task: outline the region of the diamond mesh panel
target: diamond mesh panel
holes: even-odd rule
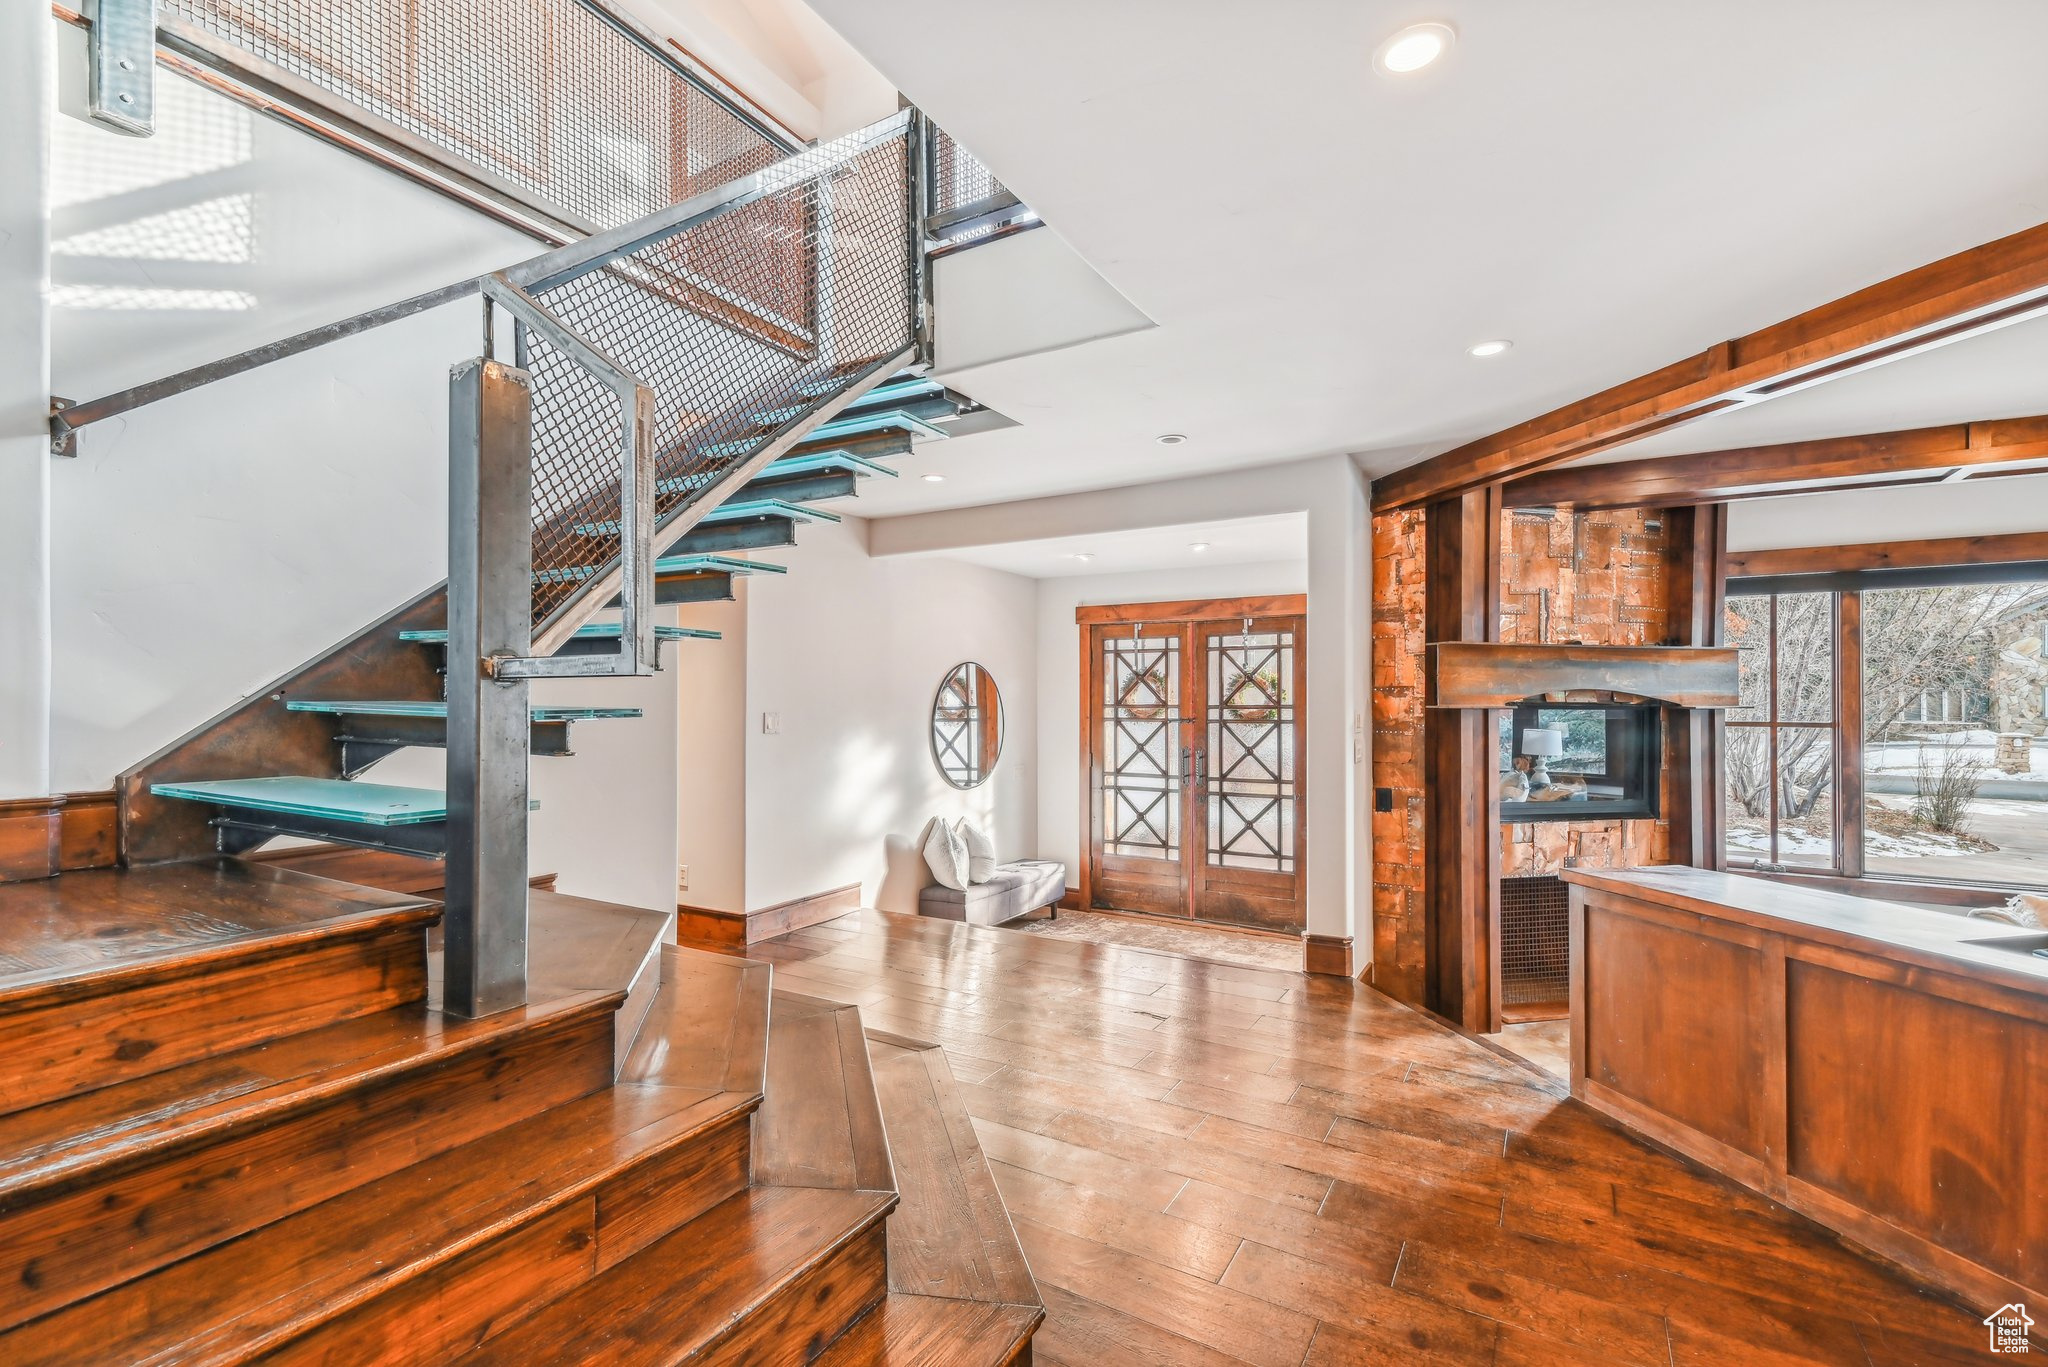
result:
[[[771,189],[763,197],[612,260],[603,269],[534,293],[548,311],[654,391],[658,522],[672,519],[717,478],[760,452],[782,422],[913,343],[916,321],[914,203],[910,178],[910,121],[905,115],[896,133],[843,163],[831,145],[790,159],[770,172]],[[620,558],[621,425],[617,398],[568,357],[522,328],[527,366],[533,376],[534,621],[540,624],[573,600],[581,584]]]
[[[570,218],[602,228],[618,226],[766,167],[788,152],[581,0],[161,0],[161,14],[192,24],[516,187]]]
[[[936,218],[960,208],[1007,196],[1011,193],[980,161],[942,130],[934,129],[932,156],[933,189],[931,211]]]
[[[1546,875],[1501,878],[1501,977],[1503,1006],[1517,1009],[1516,1020],[1562,1018],[1569,995],[1569,888],[1561,878]]]

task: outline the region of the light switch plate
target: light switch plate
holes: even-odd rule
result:
[[[762,733],[770,735],[780,734],[781,726],[781,720],[779,712],[769,711],[763,711],[761,722]]]

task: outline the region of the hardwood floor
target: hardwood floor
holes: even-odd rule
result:
[[[1798,1217],[1630,1138],[1566,1097],[1561,1082],[1502,1058],[1359,984],[865,911],[751,949],[777,964],[777,988],[859,1005],[866,1027],[941,1044],[1042,1291],[1049,1317],[1035,1340],[1038,1363],[1084,1367],[1414,1363],[1511,1367],[1831,1364],[1877,1367],[1986,1361],[1981,1317],[1922,1291]]]

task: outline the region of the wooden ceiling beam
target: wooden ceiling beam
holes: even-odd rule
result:
[[[1673,507],[1885,483],[1935,482],[1957,478],[1974,468],[2048,459],[2048,416],[2034,416],[1758,446],[1613,463],[1548,469],[1507,482],[1502,497],[1506,507],[1568,507],[1590,510],[1636,507]],[[1897,475],[1894,481],[1871,477]]]
[[[1382,477],[1375,483],[1374,506],[1378,512],[1417,506],[1561,464],[1727,409],[1757,403],[2048,312],[2048,224],[2043,224],[1913,270],[1523,423]]]
[[[1729,578],[1902,569],[1924,569],[2000,563],[2024,563],[2048,560],[2048,531],[1935,539],[1726,553],[1725,571]]]

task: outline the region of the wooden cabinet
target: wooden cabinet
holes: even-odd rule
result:
[[[1574,1095],[1650,1137],[1786,1204],[1988,1311],[2012,1300],[2048,1301],[2048,962],[2025,952],[2040,936],[1993,923],[1703,870],[1663,868],[1607,872],[1570,871]]]

